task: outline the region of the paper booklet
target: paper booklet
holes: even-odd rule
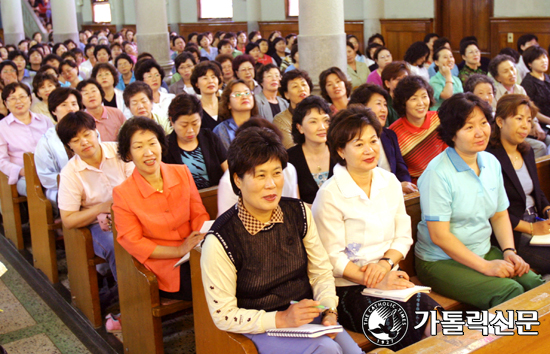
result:
[[[208,220],[204,222],[200,230],[199,229],[199,233],[206,233],[209,231],[215,220]],[[190,253],[187,253],[173,266],[176,267],[184,263],[189,261]]]
[[[274,329],[266,330],[267,336],[286,337],[312,338],[316,338],[326,334],[337,333],[342,332],[343,328],[341,325],[325,326],[321,324],[306,324],[299,327],[294,327]]]
[[[530,245],[533,246],[550,246],[550,234],[545,234],[547,235],[537,235],[532,237],[530,241]]]
[[[404,302],[408,301],[412,296],[418,293],[428,293],[431,291],[431,287],[423,286],[414,286],[414,287],[401,290],[382,290],[374,288],[365,288],[362,293],[363,295],[387,299]]]

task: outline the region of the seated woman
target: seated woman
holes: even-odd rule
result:
[[[262,65],[259,69],[257,74],[258,80],[262,88],[262,91],[255,95],[255,99],[259,112],[259,116],[266,119],[271,122],[276,115],[288,108],[288,102],[281,97],[277,95],[281,80],[281,72],[277,66],[271,63],[271,64]]]
[[[474,94],[456,94],[444,102],[440,109],[441,124],[437,131],[449,147],[430,162],[418,183],[423,221],[418,224],[418,239],[415,246],[416,270],[420,281],[438,293],[456,300],[485,310],[511,299],[545,282],[540,277],[529,270],[529,265],[517,254],[508,211],[509,204],[504,185],[500,164],[494,156],[484,151],[488,144],[491,131],[488,121],[492,120],[491,108]],[[496,236],[500,249],[491,245],[491,233]]]
[[[51,119],[54,124],[56,123],[49,111],[48,106],[48,100],[49,96],[54,90],[60,86],[58,79],[50,74],[43,72],[35,75],[33,81],[33,92],[36,97],[36,99],[31,106],[30,110],[35,113],[44,115]]]
[[[127,162],[133,161],[136,167],[130,177],[113,189],[113,207],[118,241],[131,255],[135,257],[157,276],[161,297],[192,301],[190,269],[189,262],[183,263],[179,268],[173,265],[182,257],[187,254],[203,239],[204,235],[198,232],[203,224],[209,217],[187,166],[168,165],[161,162],[162,151],[166,149],[164,129],[155,122],[144,117],[135,117],[125,124],[119,135],[119,158]],[[160,218],[150,217],[162,214]],[[167,208],[171,213],[164,213]]]
[[[218,216],[237,204],[239,197],[234,191],[231,184],[229,170],[226,170],[219,182],[217,203],[218,207]],[[285,181],[283,186],[282,197],[299,198],[298,180],[296,168],[289,162],[283,170]],[[268,121],[262,118],[257,117],[253,117],[242,125],[236,132],[236,137],[245,130],[251,127],[267,128],[273,130],[279,139],[282,140],[282,134],[278,128]]]
[[[470,40],[472,41],[467,41],[461,42],[460,47],[460,53],[464,61],[464,65],[460,71],[458,77],[461,81],[463,86],[467,80],[471,75],[476,74],[488,74],[481,67],[481,52],[476,41]]]
[[[292,136],[296,145],[288,150],[289,162],[293,164],[297,169],[300,198],[306,203],[310,205],[312,204],[319,189],[331,176],[335,162],[331,157],[327,143],[327,133],[330,122],[330,108],[324,100],[317,96],[311,96],[306,98],[298,104],[294,112],[293,117]]]
[[[115,87],[123,92],[126,86],[134,82],[135,81],[135,77],[133,69],[134,69],[134,62],[130,56],[125,53],[122,53],[115,59],[114,63],[117,70],[119,72],[118,83]]]
[[[117,155],[117,142],[99,142],[94,118],[85,112],[68,113],[56,126],[57,133],[63,145],[75,154],[61,171],[58,196],[58,205],[62,221],[66,228],[76,228],[85,227],[89,228],[92,235],[95,254],[106,260],[115,279],[117,278],[113,239],[113,235],[105,221],[111,210],[113,188],[125,181],[132,173],[134,169],[134,163],[124,163]]]
[[[44,194],[51,203],[54,211],[54,216],[59,214],[57,206],[58,184],[58,176],[64,166],[68,163],[69,159],[67,152],[56,131],[55,127],[51,127],[46,132],[39,140],[35,150],[34,157],[37,174],[41,183],[45,190]],[[68,113],[75,112],[83,109],[82,98],[81,94],[76,89],[59,87],[50,94],[48,103],[50,112],[56,123],[62,120]]]
[[[193,55],[187,52],[183,52],[175,58],[175,67],[181,79],[169,86],[169,92],[175,95],[177,95],[184,92],[188,94],[194,95],[195,93],[191,81],[191,76],[196,65],[197,64]]]
[[[410,288],[414,286],[405,272],[393,269],[407,254],[413,242],[411,232],[411,221],[406,212],[401,185],[394,175],[377,167],[379,157],[381,125],[372,111],[364,107],[356,105],[340,112],[334,116],[329,132],[331,153],[339,162],[334,168],[334,176],[321,187],[312,207],[312,212],[319,232],[319,236],[333,266],[333,274],[336,279],[336,287],[339,298],[338,312],[342,314],[340,321],[345,328],[358,332],[362,331],[363,314],[369,305],[381,299],[362,295],[364,287],[389,290]],[[405,302],[398,302],[405,310],[410,321],[404,340],[389,348],[395,350],[400,349],[422,339],[423,334],[429,335],[430,326],[426,325],[417,329],[420,319],[415,316],[415,310],[430,311],[438,305],[426,294],[419,294]]]
[[[168,136],[168,144],[167,153],[163,155],[163,162],[170,164],[185,164],[190,171],[197,188],[200,189],[218,185],[219,181],[223,174],[227,170],[226,151],[217,135],[207,128],[201,129],[201,118],[202,108],[199,100],[195,95],[179,94],[172,102],[169,108],[169,114],[171,123],[174,129],[172,133]]]
[[[406,51],[403,59],[407,64],[407,66],[410,71],[411,75],[415,75],[420,76],[427,81],[430,79],[427,67],[425,65],[426,61],[427,61],[430,54],[430,50],[427,44],[421,41],[417,41],[412,44]]]
[[[388,64],[383,70],[381,75],[383,83],[383,88],[389,93],[387,102],[388,106],[388,112],[386,122],[384,127],[388,127],[396,121],[400,117],[395,109],[393,101],[394,95],[394,91],[398,84],[401,79],[411,74],[405,61],[395,61]]]
[[[257,94],[261,91],[261,87],[255,79],[255,62],[252,56],[245,54],[240,55],[234,59],[232,64],[235,75],[236,78],[241,80],[245,82],[251,92]]]
[[[198,64],[194,69],[191,76],[191,83],[196,93],[200,95],[201,102],[203,110],[202,113],[202,127],[212,130],[219,124],[220,120],[218,119],[219,111],[219,101],[217,95],[220,84],[222,81],[222,74],[218,65],[209,61],[205,61]]]
[[[132,117],[125,105],[123,97],[123,91],[116,88],[118,81],[118,73],[114,66],[108,63],[97,63],[92,70],[91,78],[95,79],[101,86],[104,92],[103,102],[104,106],[117,108],[124,113],[127,118]]]
[[[332,67],[320,73],[319,79],[319,83],[321,90],[321,95],[330,105],[331,112],[335,113],[347,107],[349,98],[351,93],[351,82],[348,81],[346,75],[337,67]]]
[[[268,40],[264,38],[260,38],[255,42],[258,46],[260,50],[259,58],[257,61],[262,64],[266,65],[271,63],[276,64],[273,58],[268,54],[269,48],[269,42]]]
[[[135,75],[137,81],[142,81],[149,85],[153,92],[153,107],[152,111],[162,117],[168,117],[168,108],[175,95],[167,92],[167,90],[161,87],[165,76],[164,70],[160,66],[154,59],[146,59],[136,69]],[[169,134],[171,131],[167,131]]]
[[[313,88],[313,84],[307,72],[302,70],[297,69],[285,73],[282,78],[279,90],[279,95],[289,101],[289,107],[284,111],[276,115],[273,120],[273,124],[282,132],[283,136],[282,142],[286,149],[288,149],[295,145],[292,136],[292,114],[298,103],[310,95]]]
[[[30,89],[32,86],[32,78],[28,69],[26,68],[28,60],[27,56],[25,53],[18,50],[14,50],[9,52],[8,56],[8,60],[12,61],[17,67],[17,71],[18,81],[26,84]]]
[[[220,54],[216,57],[216,62],[220,64],[221,68],[222,76],[223,81],[222,90],[228,82],[235,79],[235,77],[232,64],[233,62],[234,57],[232,55]],[[192,94],[195,94],[194,90]]]
[[[61,86],[76,88],[79,83],[82,79],[79,74],[79,70],[78,66],[74,61],[70,60],[64,60],[59,66],[59,71],[61,75],[65,80],[65,84]]]
[[[497,105],[496,117],[492,124],[492,133],[487,151],[493,154],[500,162],[506,193],[510,204],[508,211],[514,232],[514,242],[517,248],[517,253],[534,269],[541,274],[550,274],[550,250],[546,247],[532,247],[529,243],[533,235],[544,235],[550,233],[550,221],[541,219],[549,219],[548,214],[550,205],[540,186],[533,150],[524,140],[531,129],[532,117],[536,115],[537,109],[527,96],[514,94],[502,96]]]
[[[411,177],[406,164],[401,153],[396,133],[392,130],[384,127],[388,114],[387,100],[389,99],[388,93],[377,85],[371,84],[363,84],[354,90],[350,100],[350,106],[359,104],[371,109],[379,121],[383,128],[380,134],[380,156],[378,160],[378,167],[379,167],[394,174],[401,183],[402,189],[404,194],[416,192],[417,188],[411,181]]]
[[[429,108],[434,111],[438,109],[442,102],[446,99],[457,93],[463,93],[463,88],[460,79],[452,74],[451,70],[455,67],[455,60],[452,51],[446,47],[443,46],[435,50],[433,58],[434,59],[436,74],[430,79],[429,84],[433,87],[435,103]]]
[[[374,54],[373,58],[378,66],[376,70],[372,71],[369,75],[366,82],[378,85],[383,88],[383,83],[381,78],[381,74],[386,65],[392,62],[392,56],[390,52],[386,47],[382,46],[382,47],[377,48]]]
[[[30,111],[31,101],[31,93],[29,88],[26,84],[19,82],[13,82],[5,87],[2,92],[2,100],[4,104],[10,112],[4,119],[0,120],[0,172],[4,173],[8,178],[9,185],[17,185],[17,190],[20,195],[27,195],[24,165],[23,160],[23,154],[27,152],[34,152],[38,142],[42,136],[53,124],[49,118],[43,115],[37,114]]]
[[[254,96],[244,81],[239,79],[229,82],[221,95],[219,110],[219,117],[220,123],[212,130],[220,139],[225,149],[228,149],[230,144],[235,137],[235,133],[240,126],[258,113],[258,109],[255,103]]]
[[[212,47],[211,44],[210,38],[204,33],[198,35],[197,40],[201,48],[200,53],[201,57],[205,57],[209,60],[213,61],[218,54],[218,50],[216,47]]]
[[[550,77],[545,73],[548,71],[549,63],[548,52],[543,48],[539,46],[531,46],[523,52],[522,56],[525,64],[530,70],[530,73],[523,78],[521,82],[521,85],[525,90],[530,99],[532,100],[543,115],[550,116]]]
[[[300,65],[299,64],[299,50],[298,43],[293,43],[289,57],[293,63],[287,67],[284,72],[286,73],[287,72],[295,69],[299,69]]]
[[[368,78],[371,72],[366,64],[362,62],[356,60],[356,53],[354,45],[351,42],[347,41],[346,44],[347,71],[347,74],[350,79],[352,84],[352,88],[357,87],[367,82],[367,78]]]
[[[263,65],[274,64],[274,60],[268,55],[261,52],[259,44],[253,42],[249,42],[246,46],[244,53],[251,56],[255,61],[257,63],[259,63]]]
[[[267,336],[266,330],[278,328],[295,327],[312,322],[325,325],[337,325],[337,299],[329,260],[320,242],[311,212],[301,201],[289,198],[281,198],[284,181],[283,171],[287,163],[287,153],[275,133],[269,129],[253,127],[245,130],[236,137],[228,152],[229,168],[232,188],[240,197],[237,205],[218,217],[205,239],[202,249],[201,268],[206,298],[213,321],[219,329],[243,334],[252,340],[260,354],[275,353],[358,353],[362,352],[345,331],[312,339],[273,337]],[[320,305],[325,306],[325,311],[315,307]],[[236,246],[247,243],[247,247]],[[291,301],[300,301],[290,305]]]
[[[398,83],[394,93],[394,106],[401,118],[388,127],[396,133],[401,153],[411,175],[412,183],[416,184],[417,180],[433,158],[446,149],[447,145],[440,139],[437,130],[439,123],[438,113],[434,111],[428,111],[429,107],[433,105],[433,90],[427,82],[420,77],[416,76],[407,76]]]

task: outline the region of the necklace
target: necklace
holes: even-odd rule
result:
[[[521,164],[520,156],[517,155],[513,156],[509,154],[508,155],[511,160],[513,167],[516,168],[516,165],[519,161]]]
[[[163,193],[163,189],[157,189],[157,192]]]

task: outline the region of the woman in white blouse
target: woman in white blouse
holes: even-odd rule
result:
[[[167,92],[168,91],[161,86],[165,76],[165,72],[155,60],[149,59],[140,64],[135,73],[136,79],[138,81],[142,81],[149,85],[153,92],[153,105],[152,112],[162,117],[168,117],[168,108],[175,95]]]
[[[362,295],[364,287],[386,290],[406,289],[415,286],[409,280],[409,276],[395,267],[407,254],[413,242],[411,234],[411,221],[406,212],[401,185],[395,175],[377,166],[380,153],[380,142],[381,126],[375,115],[370,109],[360,106],[354,106],[340,111],[333,117],[328,133],[328,139],[331,152],[338,162],[333,171],[333,177],[322,185],[311,208],[319,233],[320,238],[332,264],[339,300],[339,321],[345,328],[358,332],[362,332],[362,317],[367,307],[379,299]],[[424,334],[429,335],[429,325],[415,329],[420,319],[415,315],[415,311],[421,310],[425,311],[434,309],[438,304],[425,294],[417,294],[405,302],[397,302],[406,310],[410,322],[404,339],[390,347],[393,351],[402,348],[422,339]]]

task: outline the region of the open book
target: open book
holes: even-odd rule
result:
[[[531,238],[530,242],[530,246],[550,246],[550,234],[545,234],[547,235],[536,235]]]
[[[414,287],[401,290],[382,290],[374,288],[365,288],[362,293],[363,295],[387,299],[404,302],[408,301],[412,296],[418,293],[429,293],[431,290],[431,288],[426,286],[414,286]]]
[[[206,233],[209,231],[215,220],[209,220],[204,222],[200,230],[198,231],[201,233]],[[184,263],[189,261],[190,255],[190,253],[187,253],[173,266],[176,267]]]
[[[337,333],[342,332],[343,328],[341,325],[325,326],[321,324],[306,324],[299,327],[295,327],[272,329],[266,331],[268,336],[287,337],[314,338],[316,338],[326,334]]]

